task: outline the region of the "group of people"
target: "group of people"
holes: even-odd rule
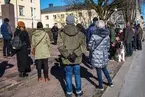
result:
[[[115,26],[113,24],[109,23],[108,26],[109,24],[110,34],[111,42],[109,43],[111,43],[110,47],[111,45],[110,52],[110,59],[111,59],[115,60],[116,58],[116,52],[118,55],[118,49],[120,49],[121,42],[122,42],[125,48],[125,56],[132,56],[133,52],[134,51],[138,50],[142,50],[142,41],[144,41],[143,33],[143,29],[141,28],[140,24],[133,24],[127,23],[126,27],[122,28],[124,29],[118,28],[115,29]]]
[[[75,27],[75,20],[74,16],[70,15],[66,17],[66,26],[62,29],[61,30],[58,35],[58,49],[61,54],[61,58],[62,62],[64,65],[65,76],[66,86],[66,97],[72,97],[72,78],[73,74],[74,74],[76,86],[76,93],[77,97],[79,97],[83,95],[81,80],[80,73],[80,69],[81,69],[80,65],[82,62],[82,55],[88,51],[88,49],[90,53],[89,58],[89,63],[96,69],[98,77],[99,84],[98,88],[102,91],[104,90],[102,76],[102,71],[103,71],[108,81],[108,86],[112,87],[113,85],[112,79],[111,78],[107,69],[108,61],[109,61],[108,54],[109,56],[108,52],[110,48],[110,33],[109,29],[107,29],[104,21],[100,20],[96,17],[93,19],[93,24],[91,24],[87,30],[84,28],[82,24],[77,24]],[[51,32],[54,33],[56,32]]]
[[[110,48],[111,50],[116,47],[114,45],[117,40],[123,40],[126,44],[127,51],[127,55],[131,55],[132,53],[132,46],[136,49],[142,49],[141,45],[140,34],[141,30],[139,25],[137,26],[132,27],[128,24],[124,31],[120,30],[119,31],[118,33],[115,33],[114,28],[112,24],[108,26],[103,20],[98,20],[97,16],[93,19],[93,23],[89,26],[87,30],[80,24],[75,25],[75,19],[73,15],[68,15],[66,18],[66,24],[63,29],[59,30],[56,23],[55,24],[53,28],[51,30],[53,34],[54,44],[58,44],[58,49],[61,55],[62,64],[64,65],[65,79],[64,77],[66,84],[66,97],[72,97],[72,78],[73,74],[74,74],[76,86],[76,95],[77,97],[81,97],[83,94],[81,81],[80,70],[81,69],[80,65],[82,62],[82,56],[86,51],[90,51],[89,57],[89,61],[90,65],[96,69],[98,78],[99,84],[98,88],[101,90],[104,90],[102,76],[102,70],[108,81],[108,86],[112,87],[113,83],[108,71],[107,68],[108,63],[109,59],[109,55],[113,56],[112,52],[110,52]],[[46,82],[50,80],[48,72],[49,72],[49,70],[48,61],[51,56],[51,49],[50,51],[51,45],[50,38],[46,31],[43,28],[43,24],[40,22],[37,23],[37,30],[35,30],[32,34],[32,38],[31,43],[30,45],[29,35],[26,29],[24,22],[20,21],[18,22],[16,30],[14,33],[11,31],[9,23],[9,19],[5,18],[3,23],[1,27],[1,31],[3,36],[4,43],[3,54],[4,57],[10,57],[16,54],[17,58],[17,62],[18,70],[20,74],[19,76],[22,77],[28,77],[28,72],[32,71],[31,70],[30,64],[31,65],[29,58],[29,54],[32,53],[35,58],[35,63],[37,71],[38,77],[38,81],[42,81],[43,79],[41,74],[42,68],[44,75],[44,79]],[[17,49],[13,49],[13,44],[11,47],[11,40],[14,44],[18,41],[22,45]],[[119,37],[119,39],[118,39],[114,37]],[[121,33],[124,32],[125,34]],[[131,44],[134,43],[134,45]]]

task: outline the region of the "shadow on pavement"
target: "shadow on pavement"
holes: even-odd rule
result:
[[[65,86],[64,73],[63,67],[60,67],[58,63],[55,63],[53,67],[50,69],[52,70],[50,70],[52,75],[57,79],[58,79],[65,94]]]
[[[93,85],[97,88],[99,86],[95,83],[97,83],[97,81],[95,82],[90,79],[92,78],[98,80],[97,77],[96,77],[91,73],[87,70],[87,68],[81,66],[81,72],[80,70],[81,74],[81,78],[84,78]]]
[[[6,69],[12,68],[14,65],[8,63],[8,61],[4,61],[0,63],[0,76],[1,78],[4,74]]]

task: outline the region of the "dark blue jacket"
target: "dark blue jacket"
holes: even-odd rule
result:
[[[7,40],[11,39],[11,35],[8,29],[9,24],[7,23],[3,23],[1,26],[1,33],[3,37],[3,39],[9,39]]]

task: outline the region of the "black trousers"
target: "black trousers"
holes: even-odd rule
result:
[[[48,70],[49,72],[48,68],[49,70],[48,65],[48,59],[39,59],[35,61],[36,66],[38,75],[38,78],[41,78],[41,71],[43,68],[43,73],[45,78],[48,78]]]
[[[138,50],[142,50],[142,41],[141,40],[137,40],[137,48]]]
[[[4,40],[3,49],[3,56],[10,56],[11,52],[11,45],[10,41],[12,40],[8,39],[10,40],[5,40],[4,38],[3,42]]]
[[[56,45],[57,44],[58,36],[58,32],[53,32],[53,36],[54,44]]]

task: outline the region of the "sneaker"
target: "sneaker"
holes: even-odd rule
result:
[[[83,92],[82,92],[78,94],[77,93],[76,97],[81,97],[83,94]]]
[[[72,97],[72,94],[66,94],[66,97]]]
[[[100,91],[104,91],[104,88],[99,88]]]
[[[49,76],[48,78],[45,78],[45,82],[51,81],[50,80]]]
[[[111,83],[107,85],[110,87],[113,87],[113,83]]]

